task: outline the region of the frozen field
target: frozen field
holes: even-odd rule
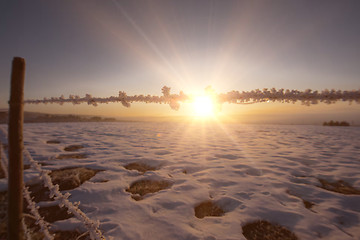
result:
[[[137,123],[78,123],[24,124],[24,139],[25,145],[36,161],[47,164],[43,167],[50,170],[78,166],[103,170],[77,188],[71,191],[70,201],[81,201],[80,207],[90,218],[101,222],[101,230],[108,239],[245,239],[242,233],[242,226],[249,222],[261,219],[282,225],[296,234],[299,239],[360,239],[360,195],[351,194],[347,195],[322,189],[319,179],[331,182],[344,181],[360,190],[360,128],[353,127],[291,126],[222,124],[210,123]],[[145,179],[169,181],[169,186],[165,189],[145,195],[141,201],[134,200],[131,193],[126,191],[133,182]],[[205,200],[211,200],[224,210],[224,216],[196,218],[194,207]],[[75,151],[87,158],[74,159],[58,158],[62,154],[66,154],[64,148],[70,145],[80,145],[84,147]],[[68,229],[80,227],[75,217],[53,223],[53,229]],[[124,168],[128,163],[143,163],[156,169],[142,173]],[[34,181],[35,172],[29,168],[25,173],[25,179]],[[47,144],[48,140],[58,140],[58,144]],[[3,190],[7,187],[3,178],[0,185]]]

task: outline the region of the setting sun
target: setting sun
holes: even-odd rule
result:
[[[193,103],[194,115],[200,117],[205,117],[212,116],[214,113],[214,105],[213,101],[211,97],[206,95],[202,95],[204,96],[196,96],[194,99]]]

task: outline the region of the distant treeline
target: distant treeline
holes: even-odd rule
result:
[[[340,122],[331,120],[332,121],[326,122],[325,123],[324,121],[323,126],[350,126],[350,124],[348,122],[344,121]]]
[[[49,122],[113,122],[118,121],[117,119],[113,118],[104,118],[97,116],[84,116],[74,115],[68,114],[70,115],[50,114],[38,113],[28,112],[24,112],[24,122],[27,123]],[[0,112],[0,124],[2,123],[3,124],[8,122],[8,112],[6,111],[2,111],[4,112]]]
[[[31,119],[25,119],[26,121],[24,122],[112,122],[117,120],[114,118],[104,118],[96,116],[92,117],[86,117],[75,115],[60,115],[44,114],[46,115],[41,115]]]

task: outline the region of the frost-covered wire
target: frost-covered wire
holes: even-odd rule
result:
[[[274,102],[276,101],[284,103],[294,103],[299,101],[303,104],[308,106],[314,104],[322,103],[331,104],[335,103],[339,101],[343,101],[360,103],[360,90],[354,90],[348,91],[336,90],[332,89],[332,90],[315,91],[308,89],[304,91],[284,89],[274,89],[276,88],[269,89],[265,88],[262,90],[257,89],[255,90],[238,92],[240,91],[232,91],[225,94],[218,94],[217,97],[219,103],[236,103],[240,104],[245,103]]]
[[[353,102],[360,103],[360,90],[343,91],[341,90],[331,90],[315,91],[308,89],[304,91],[284,89],[277,89],[273,88],[269,89],[265,88],[262,90],[257,89],[250,91],[232,91],[225,93],[216,94],[209,86],[205,91],[211,91],[211,95],[218,104],[228,103],[243,104],[266,102],[270,101],[271,102],[294,103],[298,101],[307,106],[320,103],[332,104],[341,101]],[[63,96],[59,97],[54,97],[35,100],[25,100],[24,103],[31,104],[40,104],[55,103],[59,104],[70,103],[77,104],[86,103],[95,106],[102,103],[121,102],[123,106],[130,107],[132,102],[169,104],[172,109],[178,110],[180,106],[180,102],[185,102],[190,101],[194,98],[190,95],[187,95],[182,92],[178,94],[170,94],[170,88],[165,85],[162,89],[162,96],[146,95],[139,95],[129,96],[121,90],[117,96],[105,97],[106,98],[93,97],[89,94],[86,94],[84,98],[76,95],[70,95],[68,99]]]
[[[114,96],[103,98],[92,97],[90,94],[86,94],[84,98],[76,95],[70,95],[68,99],[63,96],[57,97],[46,98],[39,100],[25,100],[24,103],[31,104],[38,104],[45,103],[43,104],[52,103],[56,103],[61,105],[65,103],[69,103],[76,104],[86,103],[89,105],[97,106],[98,104],[114,102],[112,103],[120,102],[125,107],[130,107],[132,102],[154,103],[165,104],[169,104],[172,109],[178,110],[180,106],[179,102],[183,102],[188,100],[188,96],[181,92],[178,94],[170,94],[170,88],[165,86],[162,89],[163,96],[144,95],[140,95],[128,96],[124,91],[119,91],[118,96]]]
[[[105,238],[99,229],[100,223],[99,221],[94,222],[86,216],[86,214],[79,209],[78,206],[81,202],[73,203],[68,200],[70,193],[66,193],[63,195],[59,190],[59,186],[53,184],[49,175],[50,171],[42,169],[40,165],[34,160],[29,152],[24,148],[23,153],[24,155],[30,163],[32,168],[39,172],[41,178],[44,182],[44,186],[50,190],[50,198],[54,197],[59,203],[59,207],[66,207],[70,213],[74,214],[74,216],[81,220],[87,229],[89,233],[92,240],[104,240]],[[38,212],[35,204],[30,197],[30,193],[28,189],[24,187],[24,196],[28,201],[30,209],[34,216],[37,220],[36,223],[40,225],[41,229],[46,231],[48,224],[42,219],[40,215],[32,212]],[[45,238],[46,240],[54,239],[51,235],[44,232]],[[7,163],[5,154],[3,155],[3,151],[1,151],[1,158],[4,159]],[[1,128],[0,128],[4,135],[7,135],[5,131]],[[46,238],[48,234],[50,238]],[[7,164],[5,169],[7,170]],[[3,160],[1,162],[3,165]]]
[[[55,185],[53,184],[49,175],[50,171],[42,169],[40,165],[33,159],[28,151],[24,148],[24,154],[30,163],[33,169],[34,169],[40,173],[40,177],[43,181],[45,186],[50,190],[50,198],[54,197],[59,203],[59,207],[66,207],[70,213],[71,213],[81,221],[82,221],[86,228],[88,229],[91,239],[96,240],[101,240],[105,239],[100,230],[99,231],[100,222],[98,221],[95,222],[88,218],[85,213],[81,211],[78,206],[81,202],[73,203],[68,200],[70,193],[62,194],[59,189],[59,185]]]
[[[44,218],[39,214],[38,209],[39,208],[33,200],[30,195],[30,192],[28,187],[24,186],[23,191],[24,198],[25,198],[28,204],[28,208],[36,220],[36,222],[35,223],[40,226],[40,230],[44,233],[44,240],[53,240],[54,238],[54,236],[53,235],[49,233],[49,228],[50,224],[44,220]]]
[[[23,190],[23,195],[26,200],[28,204],[28,207],[31,213],[36,220],[36,224],[39,225],[41,230],[44,234],[44,239],[47,240],[53,240],[54,238],[49,232],[49,226],[50,224],[45,221],[40,215],[38,211],[38,207],[37,207],[35,202],[31,199],[30,193],[28,189],[29,188],[24,185]],[[1,165],[3,169],[6,179],[8,179],[8,160],[5,154],[4,155],[4,150],[2,145],[0,142],[1,160]],[[22,224],[26,239],[31,240],[31,236],[30,232],[25,223],[23,217],[22,222]]]

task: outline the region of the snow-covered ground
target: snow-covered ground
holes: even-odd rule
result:
[[[242,226],[248,222],[260,219],[279,224],[294,232],[301,239],[360,239],[360,195],[345,195],[320,188],[319,178],[332,182],[343,180],[360,190],[360,128],[345,127],[252,125],[205,123],[151,123],[135,122],[133,123],[62,123],[24,124],[24,144],[36,161],[48,163],[44,168],[50,170],[73,166],[83,166],[103,170],[90,180],[70,192],[70,201],[81,201],[80,207],[91,219],[100,221],[100,227],[107,239],[245,239],[242,233]],[[145,196],[143,200],[135,201],[126,190],[134,182],[143,179],[163,179],[172,182],[171,187]],[[212,200],[225,210],[225,216],[197,218],[194,213],[194,206],[206,200]],[[60,154],[64,154],[64,147],[75,144],[85,146],[76,152],[88,155],[86,159],[56,159]],[[126,170],[123,165],[134,162],[141,162],[159,168],[142,174],[135,170]],[[82,226],[77,220],[71,218],[53,223],[53,229],[69,229]],[[29,169],[24,171],[26,181],[36,177],[35,171]],[[306,208],[302,200],[313,203],[312,208]],[[47,144],[47,140],[59,140],[60,144]],[[3,191],[6,187],[6,182],[2,178],[0,186]]]

